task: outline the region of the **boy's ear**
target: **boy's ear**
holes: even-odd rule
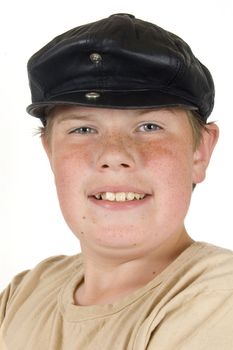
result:
[[[193,183],[196,184],[201,182],[205,179],[206,171],[213,151],[216,144],[218,140],[219,132],[218,126],[216,124],[212,123],[207,125],[206,126],[207,130],[204,129],[202,132],[202,138],[200,143],[194,153],[193,164]]]

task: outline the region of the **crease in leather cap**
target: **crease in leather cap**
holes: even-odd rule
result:
[[[214,101],[214,84],[210,73],[206,67],[195,57],[190,48],[182,39],[154,24],[136,18],[132,15],[126,14],[116,14],[107,18],[75,28],[55,38],[31,57],[28,63],[28,74],[32,100],[32,104],[27,107],[28,113],[45,121],[48,110],[57,105],[74,105],[124,109],[153,108],[178,106],[196,110],[204,122],[205,122],[213,109]]]

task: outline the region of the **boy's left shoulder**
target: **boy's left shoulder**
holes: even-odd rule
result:
[[[196,249],[196,253],[190,261],[189,271],[186,271],[188,275],[190,273],[194,277],[194,285],[198,285],[201,289],[203,288],[210,291],[225,290],[233,289],[233,250],[228,249],[211,244],[203,242],[196,242],[194,245],[194,249]]]
[[[161,292],[160,309],[156,306],[147,321],[146,326],[150,328],[150,335],[148,335],[148,344],[147,349],[152,350],[156,348],[176,349],[183,350],[209,349],[214,350],[221,349],[228,350],[233,349],[233,335],[232,331],[233,315],[233,251],[202,242],[196,242],[181,254],[170,273],[165,285],[161,285]]]

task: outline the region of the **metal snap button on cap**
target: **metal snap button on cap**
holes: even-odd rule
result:
[[[90,53],[90,57],[89,55],[91,61],[93,62],[91,63],[99,64],[101,62],[102,58],[102,56],[98,53],[92,53],[91,55]]]
[[[125,13],[118,13],[114,14],[108,17],[117,16],[127,16],[133,19],[135,18],[135,16],[131,14]]]
[[[97,92],[89,92],[85,94],[85,96],[86,98],[91,100],[92,98],[93,100],[99,98],[100,96],[101,95]]]

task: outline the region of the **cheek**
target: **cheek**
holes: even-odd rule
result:
[[[69,149],[62,150],[58,150],[54,156],[52,162],[53,170],[55,177],[56,181],[62,184],[68,182],[73,178],[77,178],[75,179],[78,180],[77,174],[82,175],[85,170],[88,159],[88,151],[85,147],[85,149],[74,147],[69,147]]]
[[[147,180],[153,185],[154,205],[152,210],[149,214],[150,226],[158,228],[157,232],[164,238],[172,232],[178,231],[183,223],[189,207],[192,193],[192,160],[191,162],[192,146],[186,148],[184,144],[177,142],[173,143],[169,142],[163,142],[163,145],[152,143],[147,143],[147,148],[144,149],[141,155],[144,160],[143,166],[148,175]]]
[[[85,223],[86,219],[84,196],[83,189],[83,185],[88,171],[87,166],[88,161],[87,150],[78,149],[75,147],[73,148],[69,148],[69,150],[59,150],[53,158],[53,172],[54,172],[56,188],[60,206],[63,215],[68,225],[73,232],[77,232],[77,219],[81,224],[81,228],[83,223]],[[82,234],[82,227],[80,230]]]
[[[192,145],[176,142],[163,142],[163,145],[153,142],[149,142],[142,148],[141,157],[144,167],[150,175],[150,179],[154,182],[156,191],[164,195],[164,200],[176,196],[176,199],[181,198],[185,200],[187,196],[190,196],[192,192]]]
[[[69,207],[72,202],[72,198],[79,199],[82,188],[83,182],[88,171],[87,167],[88,161],[88,153],[87,149],[77,149],[77,147],[73,147],[68,150],[59,150],[54,156],[52,165],[54,174],[57,191],[60,203],[62,207]]]

